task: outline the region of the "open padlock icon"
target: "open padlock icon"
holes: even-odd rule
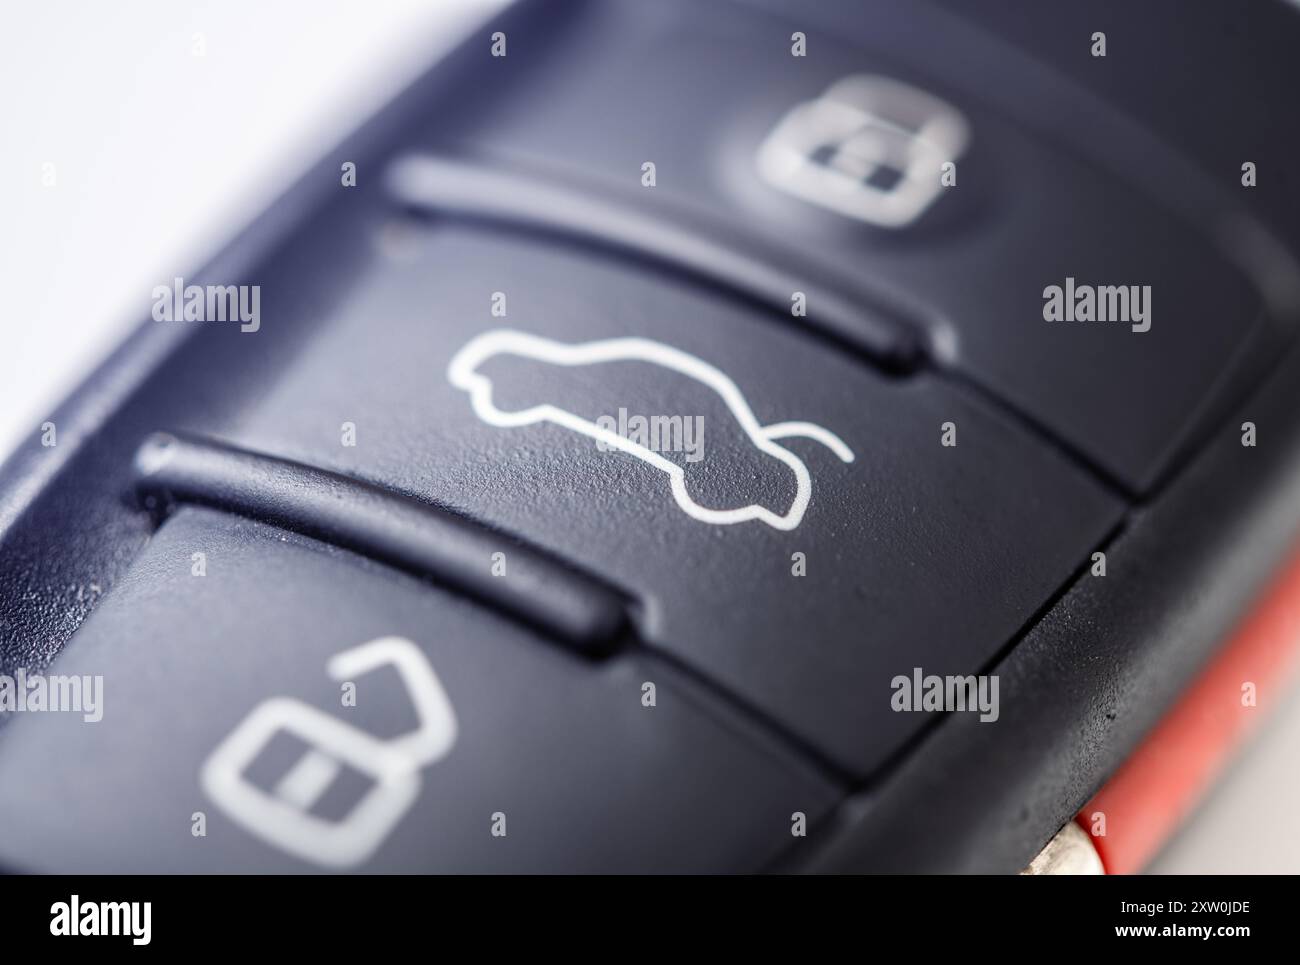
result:
[[[400,673],[419,722],[415,729],[396,738],[381,739],[293,697],[271,697],[255,707],[206,759],[200,770],[200,782],[207,795],[245,829],[301,859],[331,867],[346,867],[362,863],[375,851],[418,796],[421,783],[419,771],[444,756],[454,743],[457,731],[456,717],[445,691],[422,652],[410,640],[385,636],[339,653],[328,661],[327,672],[340,682],[390,664]],[[270,792],[250,783],[244,771],[279,732],[291,733],[311,746]],[[373,779],[373,786],[341,820],[329,820],[309,813],[345,764]]]

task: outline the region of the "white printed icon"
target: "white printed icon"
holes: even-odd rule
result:
[[[628,337],[569,344],[513,330],[494,330],[475,337],[457,352],[448,366],[449,382],[470,394],[473,410],[482,421],[498,427],[517,427],[546,422],[557,424],[632,455],[665,472],[670,480],[671,492],[679,507],[692,518],[717,526],[759,520],[779,530],[793,530],[800,524],[811,497],[811,475],[802,460],[774,440],[793,437],[810,438],[826,446],[845,463],[853,462],[854,454],[838,436],[821,426],[807,422],[784,422],[761,427],[737,385],[719,369],[684,351],[645,338]],[[492,382],[478,370],[481,363],[497,355],[516,355],[562,366],[577,366],[632,359],[657,364],[695,379],[717,392],[754,446],[781,461],[793,471],[798,486],[789,510],[781,516],[758,504],[723,510],[702,507],[688,495],[684,469],[651,449],[590,420],[547,403],[512,412],[503,411],[493,403]]]
[[[365,861],[376,850],[418,796],[421,782],[419,771],[448,753],[457,736],[456,719],[448,697],[422,652],[410,640],[385,636],[342,652],[329,659],[326,671],[337,680],[348,680],[389,664],[400,673],[419,722],[415,730],[396,738],[381,739],[293,697],[272,697],[259,704],[206,759],[200,770],[200,783],[209,797],[246,830],[302,859],[329,867],[348,867]],[[312,746],[269,793],[246,780],[245,770],[279,732],[291,733]],[[310,810],[346,764],[374,780],[373,786],[342,820],[334,821],[311,815]]]
[[[836,82],[815,100],[797,105],[782,118],[760,147],[757,158],[759,173],[774,187],[841,214],[882,227],[901,228],[912,223],[931,206],[943,189],[941,178],[943,165],[956,161],[968,145],[969,127],[963,115],[944,101],[924,91],[890,78],[855,74]]]

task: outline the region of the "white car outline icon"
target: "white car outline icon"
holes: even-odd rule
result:
[[[684,351],[662,343],[639,337],[623,337],[580,343],[564,343],[515,330],[497,329],[474,337],[451,358],[447,372],[450,383],[469,394],[474,413],[486,423],[503,428],[551,422],[628,453],[668,474],[672,493],[679,507],[692,518],[714,525],[730,525],[757,519],[779,530],[793,530],[800,524],[811,497],[811,475],[802,460],[774,440],[800,436],[821,442],[846,464],[854,461],[854,454],[838,436],[815,423],[791,421],[761,427],[737,385],[721,370]],[[594,422],[545,402],[516,412],[505,412],[492,403],[492,381],[476,370],[485,360],[497,355],[514,355],[563,366],[576,366],[612,361],[633,360],[653,363],[688,376],[710,387],[719,395],[753,444],[760,450],[780,460],[794,472],[798,484],[789,512],[781,516],[758,504],[724,510],[709,509],[694,502],[687,491],[684,469],[652,450]]]

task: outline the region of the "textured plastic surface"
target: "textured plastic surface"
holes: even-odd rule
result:
[[[1151,733],[1081,811],[1076,820],[1092,837],[1108,874],[1139,873],[1205,794],[1236,750],[1285,698],[1300,656],[1300,556],[1293,556],[1218,653]]]
[[[1205,210],[1173,212],[1131,183],[1130,166],[1179,172],[1159,146],[1085,135],[1065,146],[1039,132],[1033,90],[1045,69],[959,20],[938,15],[927,6],[877,0],[842,6],[853,32],[820,28],[821,10],[741,20],[725,5],[678,3],[590,5],[544,46],[521,41],[506,59],[475,64],[473,93],[417,135],[431,152],[483,157],[583,175],[641,197],[644,207],[686,205],[741,226],[744,231],[847,276],[882,300],[910,304],[926,329],[935,363],[969,377],[1053,432],[1130,491],[1147,491],[1226,401],[1238,396],[1265,356],[1269,335],[1257,286],[1220,246]],[[875,228],[792,197],[764,182],[755,164],[760,145],[789,109],[814,100],[842,77],[866,74],[899,79],[948,101],[968,118],[971,147],[957,162],[959,179],[912,225],[903,229]],[[1082,285],[1151,286],[1151,330],[1137,334],[1124,322],[1044,322],[1044,289],[1069,278]],[[1077,94],[1050,105],[1056,118],[1068,118],[1087,100]],[[789,56],[792,29],[810,33],[810,56]],[[656,164],[656,187],[640,187],[642,164]]]
[[[245,710],[272,693],[263,677],[332,709],[336,691],[302,690],[329,654],[383,632],[418,637],[457,702],[457,676],[535,665],[558,700],[507,722],[500,689],[469,687],[480,750],[432,766],[470,769],[450,797],[506,786],[492,762],[524,740],[531,813],[556,815],[562,789],[591,781],[645,824],[631,841],[598,824],[600,848],[557,857],[530,837],[503,867],[725,870],[761,865],[846,870],[1018,870],[1087,799],[1195,674],[1283,553],[1296,529],[1296,361],[1233,412],[1288,323],[1286,272],[1254,274],[1277,250],[1241,244],[1235,268],[1214,247],[1235,209],[1143,128],[1004,43],[927,3],[826,4],[799,10],[822,57],[789,64],[789,22],[722,5],[524,4],[493,24],[511,35],[511,57],[493,64],[480,37],[413,87],[190,282],[262,285],[263,324],[255,335],[227,326],[151,323],[58,413],[59,447],[30,442],[0,473],[0,670],[45,667],[107,673],[97,654],[121,654],[122,723],[108,746],[93,728],[53,714],[8,722],[0,734],[0,773],[6,823],[49,849],[6,844],[10,862],[37,870],[87,867],[69,825],[110,835],[105,867],[190,867],[188,812],[201,806],[193,769],[243,712],[208,707],[196,669],[235,687]],[[314,466],[501,533],[507,557],[519,538],[627,595],[641,650],[598,665],[569,656],[513,621],[358,556],[228,514],[184,509],[161,530],[133,496],[135,449],[155,430],[179,431]],[[761,187],[748,174],[756,145],[788,107],[861,69],[882,70],[940,94],[969,115],[975,139],[955,192],[904,233],[863,228]],[[507,412],[549,401],[591,416],[657,412],[706,417],[702,463],[668,452],[702,514],[742,504],[801,519],[785,530],[759,520],[719,527],[688,514],[665,469],[552,423],[492,425],[448,376],[448,363],[479,335],[507,327],[573,346],[635,335],[676,349],[735,380],[761,428],[803,419],[838,435],[854,460],[810,436],[770,436],[805,466],[809,486],[734,429],[714,394],[630,362],[612,380],[497,359]],[[670,239],[700,223],[714,242],[751,235],[745,272],[684,263],[610,232],[490,212],[494,230],[459,225],[484,213],[437,203],[408,218],[384,177],[395,160],[431,150],[580,191],[589,180],[602,217],[633,209]],[[1152,332],[1044,326],[1039,292],[1079,267],[1156,287]],[[1003,681],[1000,723],[889,712],[888,680],[919,665],[936,674],[995,669]],[[650,738],[617,681],[639,680],[646,666],[697,709]],[[776,259],[851,310],[795,320],[751,270]],[[494,868],[499,855],[401,828],[409,854],[379,858],[384,867]],[[262,579],[191,578],[175,538],[212,545]],[[231,858],[204,853],[207,867],[292,867],[292,860],[225,825]],[[667,837],[696,795],[741,814],[729,832]],[[131,779],[111,784],[127,814],[101,813],[83,791],[99,757],[119,762]],[[635,759],[660,776],[685,752],[680,782],[608,784],[602,775]],[[925,333],[930,359],[915,372],[900,328],[874,314],[885,305]],[[1072,577],[1118,525],[1107,580]],[[423,632],[446,621],[480,644],[468,654]],[[356,159],[368,176],[340,191],[338,159]],[[128,853],[165,826],[167,847],[145,857]],[[792,811],[812,817],[812,837],[790,842]],[[1263,427],[1258,450],[1238,444],[1243,418]],[[871,338],[845,338],[856,307],[871,324]],[[1119,490],[1141,490],[1151,501],[1125,516]],[[154,812],[142,788],[161,773],[166,795]],[[150,771],[162,729],[178,751]],[[655,189],[637,183],[645,160],[659,163]],[[592,820],[570,809],[560,839]],[[241,660],[209,665],[232,639]],[[486,801],[470,807],[488,845]],[[957,447],[940,446],[943,422],[956,424]],[[181,596],[217,586],[225,603]],[[561,711],[586,699],[601,707],[572,717]],[[681,85],[695,113],[668,106]],[[507,316],[492,314],[494,292],[509,296]],[[629,86],[621,78],[644,72],[661,83]],[[1064,236],[1043,236],[1043,222],[1072,226]],[[297,634],[325,615],[319,641]],[[578,767],[577,746],[607,768]],[[201,649],[163,646],[179,634]],[[717,770],[744,795],[712,782]]]
[[[151,508],[190,502],[213,506],[329,541],[469,593],[556,636],[580,652],[598,654],[616,643],[625,618],[625,600],[593,577],[562,565],[542,552],[442,510],[336,474],[268,456],[158,433],[145,440],[135,454],[136,490]],[[492,554],[508,552],[512,568],[508,579],[493,574]]]
[[[1300,403],[1300,354],[1293,350],[1266,384],[1248,400],[1156,504],[1133,514],[1125,530],[1107,548],[1108,576],[1083,576],[998,663],[1003,711],[997,727],[985,727],[969,715],[954,715],[937,725],[884,782],[842,807],[820,844],[820,853],[797,865],[804,870],[1017,873],[1125,761],[1231,635],[1255,598],[1293,551],[1300,523],[1300,423],[1293,417]],[[1247,418],[1269,428],[1269,444],[1252,449],[1241,446],[1239,425]],[[1207,513],[1206,507],[1234,509]]]
[[[902,381],[885,377],[788,321],[579,252],[494,233],[438,226],[406,237],[402,257],[378,267],[330,313],[313,312],[312,336],[272,379],[259,403],[226,420],[198,411],[169,426],[368,479],[477,519],[600,575],[632,598],[638,637],[739,695],[844,771],[864,778],[925,722],[926,715],[893,713],[888,681],[919,666],[933,673],[971,672],[992,656],[1087,558],[1120,516],[1120,502],[976,397],[926,374]],[[796,529],[782,530],[759,520],[716,526],[682,510],[662,469],[552,422],[501,427],[484,420],[447,372],[455,356],[480,335],[516,328],[568,347],[633,335],[687,354],[729,376],[761,426],[808,420],[835,433],[855,456],[851,464],[812,438],[781,441],[806,467],[808,504]],[[546,403],[589,419],[666,415],[698,427],[700,449],[660,453],[680,469],[691,501],[717,512],[756,506],[787,517],[801,494],[794,470],[760,449],[713,387],[652,361],[632,359],[567,367],[503,352],[478,365],[494,406],[511,413]],[[280,338],[268,322],[262,340],[229,334],[232,368],[245,368]],[[508,295],[506,319],[489,314],[493,290]],[[219,377],[205,364],[185,380],[200,387]],[[339,425],[356,424],[357,446],[339,445]],[[941,444],[948,422],[956,425],[956,447]],[[264,302],[278,313],[283,302],[267,289]]]
[[[814,823],[835,798],[835,791],[753,729],[720,712],[716,702],[660,663],[640,656],[597,665],[573,657],[488,611],[342,550],[210,510],[185,507],[166,523],[58,665],[62,674],[103,676],[103,719],[89,724],[76,714],[31,714],[6,726],[0,764],[0,863],[14,870],[95,872],[260,871],[753,871],[790,841],[791,814],[800,810]],[[337,679],[326,672],[331,658],[374,639],[397,635],[413,642],[438,678],[454,715],[454,737],[440,758],[416,771],[417,795],[372,853],[358,860],[327,865],[302,859],[239,823],[199,780],[206,761],[251,712],[269,700],[296,700],[384,745],[416,729],[414,703],[391,667]],[[244,777],[258,792],[291,794],[281,782],[307,751],[334,751],[336,739],[311,712],[297,712],[300,729],[276,728],[252,752]],[[350,836],[364,795],[388,793],[374,775],[383,763],[374,753],[342,768],[305,812]],[[207,575],[193,576],[191,556],[207,553]],[[206,836],[192,836],[194,811],[206,815]],[[643,683],[655,683],[655,706],[643,706]],[[355,684],[354,706],[342,700],[346,682]]]

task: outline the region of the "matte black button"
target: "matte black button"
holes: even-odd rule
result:
[[[1132,156],[1106,132],[1089,142],[1087,128],[1079,130],[1081,147],[1038,135],[1021,119],[984,108],[987,79],[979,68],[1001,48],[967,27],[950,37],[934,31],[943,21],[917,5],[863,4],[857,19],[888,21],[889,47],[869,52],[850,47],[830,32],[725,5],[619,3],[519,50],[508,70],[466,61],[475,78],[474,92],[453,112],[441,107],[424,136],[429,152],[456,150],[590,180],[595,194],[618,188],[645,216],[671,218],[681,206],[732,223],[732,230],[821,266],[808,285],[836,274],[853,276],[848,301],[913,299],[911,315],[926,323],[933,359],[990,389],[1130,491],[1145,492],[1190,449],[1268,358],[1273,332],[1254,283],[1209,240],[1219,226],[1202,207],[1177,216],[1112,172],[1166,164],[1161,155]],[[1120,321],[1046,321],[1044,291],[1076,285],[1150,291],[1142,315],[1109,299]],[[809,153],[810,162],[782,186],[763,161],[775,143]],[[790,56],[791,31],[809,30],[807,57]],[[900,209],[873,200],[901,196],[923,180],[926,188]],[[932,191],[950,154],[956,184]],[[881,141],[881,131],[914,138],[913,149]],[[1027,69],[1021,82],[1028,104],[1038,74]],[[639,183],[645,162],[655,164],[654,187]],[[854,123],[872,110],[883,115],[879,124]],[[909,35],[904,26],[910,16],[926,26]],[[809,298],[809,321],[818,322],[816,298]]]
[[[827,278],[824,270],[736,229],[725,222],[710,222],[687,210],[647,212],[616,192],[602,193],[596,184],[570,184],[561,179],[505,169],[486,163],[412,154],[395,160],[387,174],[388,188],[398,204],[432,216],[487,222],[594,246],[606,252],[620,250],[634,259],[654,262],[672,271],[700,279],[783,315],[790,313],[792,292],[799,290],[814,308],[808,322],[870,357],[876,365],[904,371],[917,365],[924,325],[896,295],[891,301],[884,293],[858,290],[848,274]]]
[[[410,235],[399,256],[377,267],[324,315],[268,288],[263,308],[269,320],[256,337],[212,331],[231,370],[246,370],[266,357],[284,360],[248,393],[259,401],[219,418],[205,411],[174,427],[377,483],[512,534],[605,581],[632,600],[631,618],[641,641],[702,672],[844,771],[868,774],[922,727],[926,715],[892,712],[890,682],[897,674],[973,672],[990,660],[1080,566],[1117,521],[1122,505],[1045,443],[973,396],[931,375],[889,378],[787,319],[704,287],[676,283],[597,254],[486,231],[442,225]],[[176,370],[201,395],[220,382],[205,329]],[[341,445],[339,427],[355,429],[355,445]]]
[[[136,454],[137,490],[147,502],[191,502],[218,507],[324,539],[468,592],[546,630],[581,652],[598,655],[616,643],[624,624],[625,600],[597,580],[551,558],[544,553],[441,509],[345,476],[216,443],[157,433],[143,441]],[[501,565],[493,566],[493,554],[501,554]],[[504,563],[508,555],[510,567],[507,580]]]
[[[9,869],[48,872],[290,872],[315,870],[409,872],[713,872],[755,870],[801,840],[790,833],[799,811],[814,825],[838,794],[754,727],[659,661],[630,655],[597,664],[575,659],[478,606],[348,552],[214,510],[184,507],[170,519],[48,672],[73,677],[102,675],[102,719],[89,723],[81,713],[16,713],[0,735],[0,864]],[[194,575],[194,553],[204,553],[205,575]]]

